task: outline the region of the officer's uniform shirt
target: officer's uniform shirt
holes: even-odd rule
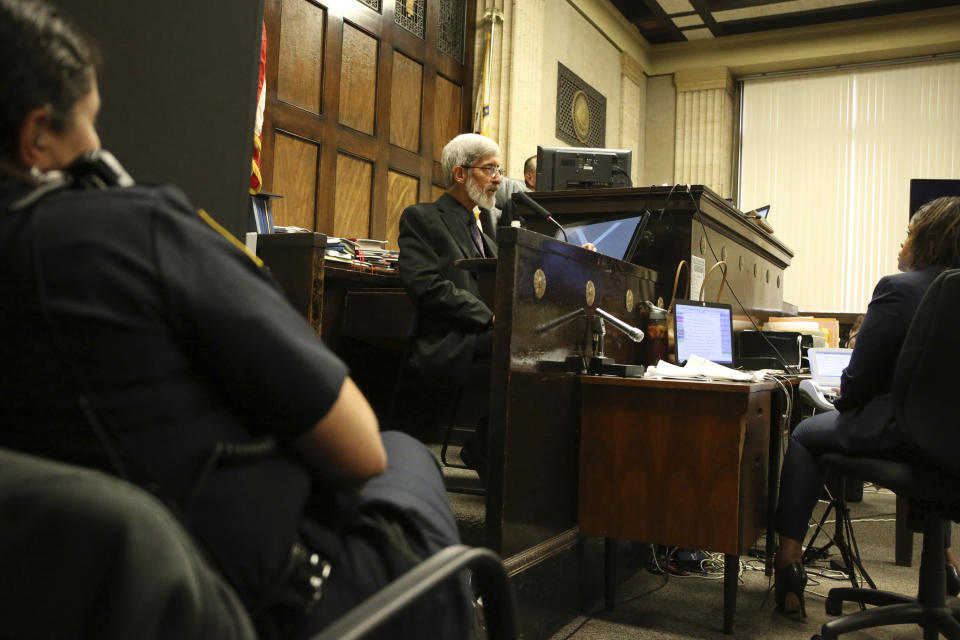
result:
[[[64,189],[45,196],[33,207],[12,212],[9,207],[32,189],[4,177],[0,189],[0,445],[116,472],[90,422],[98,421],[130,477],[173,505],[188,504],[185,520],[247,603],[256,601],[277,576],[286,562],[311,486],[306,466],[285,455],[273,455],[247,463],[220,464],[197,489],[193,488],[217,442],[248,442],[269,433],[286,443],[309,430],[331,407],[348,372],[279,293],[272,279],[241,250],[201,220],[178,189],[140,187],[82,191]]]

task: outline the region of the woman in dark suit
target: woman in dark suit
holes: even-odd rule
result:
[[[837,411],[817,414],[801,422],[792,434],[783,463],[777,521],[780,543],[775,560],[775,594],[778,611],[796,611],[797,605],[805,616],[803,596],[807,578],[802,562],[802,542],[824,481],[824,471],[819,463],[820,456],[827,452],[876,453],[893,450],[903,444],[902,436],[894,424],[892,397],[893,374],[901,347],[914,313],[928,287],[943,269],[960,267],[960,197],[944,197],[926,204],[912,217],[898,257],[898,266],[902,273],[883,277],[877,284],[857,339],[849,365],[842,375],[840,393],[834,404]],[[956,562],[949,551],[949,537],[946,552],[948,591],[954,594],[960,589]]]

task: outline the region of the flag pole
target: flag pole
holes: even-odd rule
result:
[[[492,68],[493,52],[496,19],[503,20],[503,14],[498,11],[488,11],[483,18],[490,23],[490,30],[486,37],[485,48],[480,88],[475,109],[474,132],[489,136],[489,130],[488,119],[490,115],[489,97],[490,93],[490,72]]]

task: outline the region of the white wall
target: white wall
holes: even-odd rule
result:
[[[548,0],[544,23],[542,82],[542,114],[538,134],[541,144],[554,145],[568,145],[556,137],[557,61],[563,64],[606,98],[606,147],[618,146],[620,130],[619,124],[621,91],[620,82],[621,72],[620,51],[590,22],[566,0]]]

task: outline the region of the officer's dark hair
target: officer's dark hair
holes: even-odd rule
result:
[[[19,133],[26,116],[35,108],[47,106],[51,109],[51,126],[60,133],[70,127],[73,106],[91,90],[99,57],[92,44],[56,9],[36,0],[0,0],[0,89],[4,97],[0,101],[0,159],[15,163],[19,163],[17,150]]]

